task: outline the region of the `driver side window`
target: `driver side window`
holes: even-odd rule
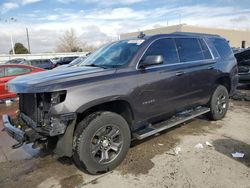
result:
[[[164,60],[164,64],[172,64],[179,63],[179,59],[177,51],[174,40],[170,38],[164,38],[166,39],[161,39],[157,40],[151,44],[149,48],[147,50],[142,59],[144,60],[147,56],[157,56],[161,55],[162,56]]]

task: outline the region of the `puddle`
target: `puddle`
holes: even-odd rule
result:
[[[73,163],[64,163],[61,161],[59,161],[57,157],[50,155],[46,155],[48,156],[33,158],[29,160],[23,160],[0,163],[0,169],[2,170],[0,178],[0,187],[6,187],[4,188],[15,187],[18,185],[22,185],[22,187],[31,188],[38,186],[42,183],[46,185],[46,180],[50,178],[55,178],[53,179],[61,180],[62,187],[66,187],[66,185],[73,185],[68,187],[73,187],[83,182],[83,178],[77,175],[76,176],[77,169]]]
[[[248,167],[250,167],[250,145],[241,141],[233,139],[229,137],[225,137],[222,139],[218,139],[213,142],[213,143],[215,150],[227,156],[228,157],[233,159],[247,166]],[[244,157],[242,158],[233,158],[231,154],[235,152],[240,152],[244,153]]]
[[[61,180],[60,179],[61,188],[68,188],[72,187],[72,188],[77,186],[81,184],[83,181],[82,175],[78,174],[74,174],[76,175],[72,175],[68,177],[64,178]]]

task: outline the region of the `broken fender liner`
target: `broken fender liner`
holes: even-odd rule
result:
[[[70,157],[72,156],[73,142],[73,137],[74,131],[76,120],[73,120],[68,126],[66,130],[64,135],[60,136],[57,142],[56,149],[55,147],[54,153],[58,155],[60,157],[65,157],[63,156]]]

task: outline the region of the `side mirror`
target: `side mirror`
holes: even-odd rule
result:
[[[162,56],[160,55],[156,55],[152,56],[146,56],[146,57],[139,65],[140,68],[145,68],[149,66],[151,66],[163,64],[164,60]]]

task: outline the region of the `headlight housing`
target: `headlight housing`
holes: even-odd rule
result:
[[[64,101],[66,97],[66,91],[59,91],[51,93],[51,104],[54,105],[58,104]]]

